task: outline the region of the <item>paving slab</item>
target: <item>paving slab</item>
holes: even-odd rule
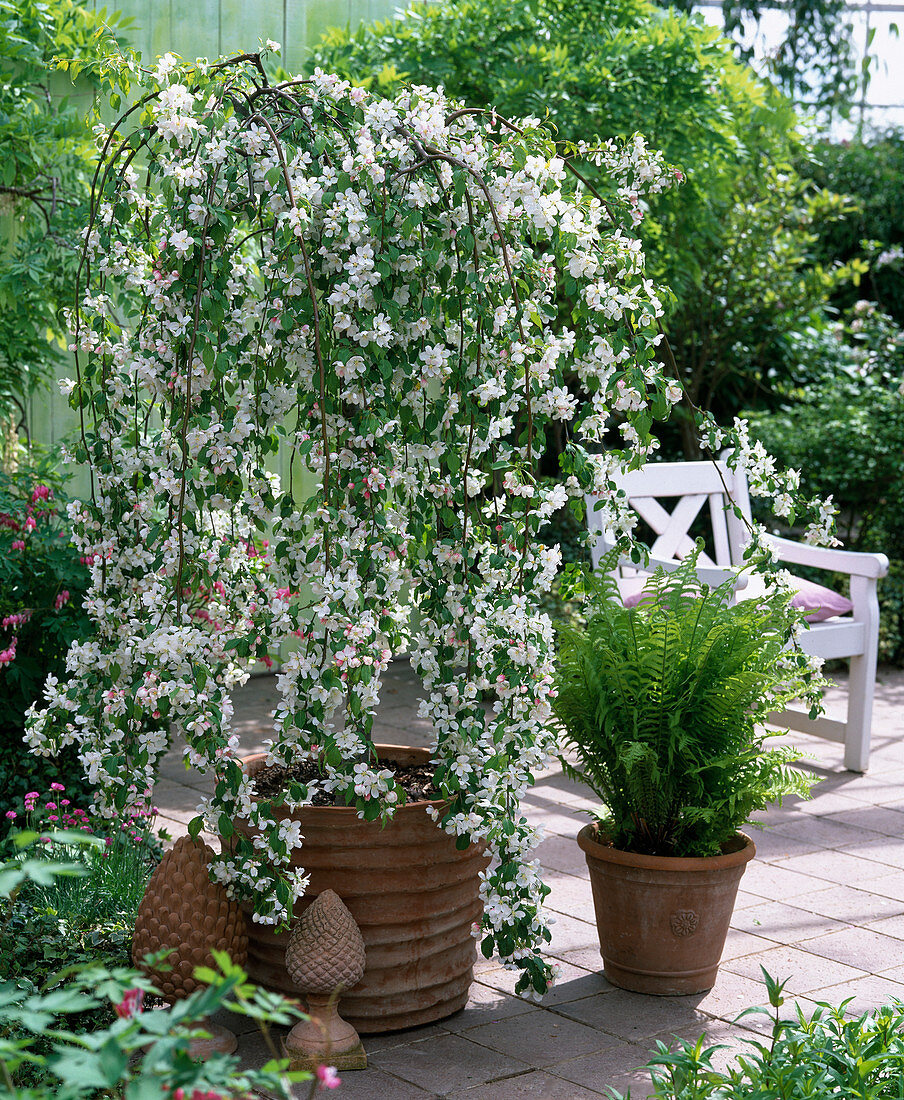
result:
[[[600,996],[614,991],[616,987],[610,984],[600,971],[589,972],[568,962],[558,962],[559,977],[552,989],[544,997],[542,1003],[543,1009],[550,1009],[558,1005],[592,996]],[[480,974],[478,981],[486,984],[499,991],[513,996],[515,983],[517,979],[516,973],[502,968]]]
[[[773,865],[779,868],[802,873],[835,885],[857,885],[877,877],[881,874],[901,874],[900,870],[890,865],[883,865],[873,860],[866,860],[857,855],[843,850],[819,851],[792,856]]]
[[[836,1005],[851,997],[850,1011],[866,1011],[904,993],[904,672],[881,670],[877,691],[870,774],[862,776],[843,771],[840,747],[798,734],[784,739],[809,753],[807,768],[820,777],[810,800],[793,799],[756,816],[765,828],[750,830],[759,852],[741,882],[720,973],[713,991],[691,997],[650,997],[615,988],[603,976],[585,859],[574,838],[596,804],[591,793],[553,766],[541,774],[525,800],[528,817],[546,827],[548,835],[536,851],[552,890],[548,904],[555,921],[550,954],[561,968],[558,983],[539,1006],[514,996],[515,975],[492,960],[479,959],[468,1007],[443,1022],[394,1034],[364,1037],[371,1068],[344,1074],[338,1100],[466,1100],[590,1100],[614,1089],[640,1100],[653,1094],[648,1072],[642,1069],[658,1042],[694,1041],[705,1031],[708,1043],[725,1045],[712,1057],[717,1067],[728,1063],[748,1039],[769,1033],[770,1016],[740,1014],[766,1000],[759,968],[764,965],[808,1012],[821,1000]],[[422,689],[403,659],[387,670],[374,729],[378,740],[427,745],[432,732],[416,712]],[[211,780],[185,768],[178,740],[164,761],[154,799],[173,837],[183,834]],[[275,676],[256,676],[234,694],[235,724],[244,751],[258,751],[272,732],[271,714],[279,700]],[[247,1065],[262,1065],[273,1053],[259,1033],[242,1020],[239,1050]],[[829,703],[836,705],[842,692],[832,689]],[[301,1100],[310,1090],[299,1085],[294,1094]]]
[[[802,942],[799,946],[807,952],[876,974],[904,965],[904,941],[882,933],[874,929],[859,927],[851,927]]]
[[[498,1081],[533,1068],[527,1061],[511,1057],[459,1035],[447,1034],[376,1052],[369,1060],[377,1068],[389,1071],[392,1075],[443,1096],[450,1092]]]
[[[865,977],[871,970],[867,966],[855,967],[802,949],[798,946],[776,946],[765,952],[723,962],[721,970],[752,979],[759,985],[753,1003],[758,1003],[762,996],[760,984],[763,968],[774,978],[787,981],[786,990],[790,996],[806,995],[833,985]],[[820,941],[806,941],[809,945]],[[903,947],[904,941],[898,941]]]
[[[775,901],[761,901],[757,905],[735,910],[732,920],[732,929],[755,935],[764,940],[770,941],[764,951],[779,943],[790,944],[849,926],[844,922],[808,909]]]
[[[604,996],[591,996],[556,1006],[555,1011],[614,1037],[635,1042],[672,1029],[685,1029],[692,1025],[699,1026],[702,1032],[709,1018],[697,1009],[691,997],[652,997],[621,989],[615,989]]]
[[[608,1094],[586,1088],[543,1071],[534,1071],[508,1078],[489,1084],[475,1086],[449,1094],[447,1100],[527,1100],[532,1097],[541,1100],[595,1100],[602,1095]]]

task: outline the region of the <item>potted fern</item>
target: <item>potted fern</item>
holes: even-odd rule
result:
[[[713,986],[740,879],[756,847],[740,830],[753,813],[789,793],[806,795],[811,781],[790,766],[800,757],[794,749],[767,747],[762,722],[793,698],[807,696],[816,712],[819,685],[792,640],[801,618],[779,580],[759,599],[733,604],[731,582],[711,590],[696,578],[698,550],[673,572],[656,571],[637,607],[624,607],[611,574],[618,555],[604,559],[599,573],[571,578],[571,590],[584,596],[584,625],[561,627],[555,711],[564,729],[565,772],[590,786],[604,804],[598,821],[583,828],[578,837],[590,871],[605,976],[614,984],[636,991],[663,995],[699,993]]]

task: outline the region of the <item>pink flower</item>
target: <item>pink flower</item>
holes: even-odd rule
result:
[[[29,621],[33,613],[32,609],[26,609],[21,612],[10,615],[4,618],[0,623],[0,628],[8,628],[23,625]]]
[[[63,589],[56,598],[55,603],[55,609],[59,610],[70,600],[70,594],[68,590]]]
[[[140,989],[134,988],[126,991],[120,1004],[115,1006],[115,1011],[120,1018],[129,1018],[141,1012],[143,1007],[144,991]]]
[[[11,640],[8,648],[4,650],[0,651],[0,665],[9,664],[15,659],[16,653],[17,638],[14,636]]]
[[[22,540],[14,540],[12,543],[12,550],[25,550],[25,542]]]
[[[322,1065],[317,1067],[316,1074],[319,1089],[334,1089],[340,1086],[341,1080],[338,1076],[336,1068],[332,1066],[324,1066]]]
[[[10,820],[14,820],[17,816],[17,812],[13,810],[9,810],[5,812],[5,817]]]
[[[65,790],[65,786],[57,782],[50,783],[50,789],[53,791],[59,791],[61,792]]]
[[[39,500],[48,500],[53,498],[52,490],[47,486],[42,484],[35,487],[31,497],[32,502],[35,503]]]

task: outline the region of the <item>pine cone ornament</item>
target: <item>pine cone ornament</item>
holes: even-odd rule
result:
[[[366,1069],[366,1054],[356,1030],[338,1015],[337,994],[356,985],[362,978],[365,967],[365,945],[360,931],[349,910],[334,891],[327,889],[318,896],[302,914],[292,931],[286,953],[286,966],[291,979],[307,996],[309,1018],[295,1025],[285,1040],[285,1050],[293,1069],[313,1069],[329,1064],[341,1070]]]
[[[360,981],[365,969],[365,945],[360,931],[349,910],[334,891],[327,889],[320,894],[303,913],[293,929],[286,951],[286,966],[292,980],[299,989],[308,993],[327,994],[351,988]]]
[[[164,857],[150,878],[138,911],[132,946],[133,963],[146,973],[167,1000],[174,1001],[186,997],[200,985],[192,975],[197,966],[216,967],[210,950],[215,949],[227,952],[233,961],[242,967],[246,964],[248,943],[243,913],[238,903],[228,898],[222,885],[211,882],[207,866],[214,853],[208,845],[184,835]],[[144,955],[171,948],[166,964],[172,968],[163,972],[143,965]]]

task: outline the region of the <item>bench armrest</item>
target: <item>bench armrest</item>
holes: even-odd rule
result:
[[[869,553],[813,546],[774,536],[768,536],[768,544],[774,548],[780,561],[791,564],[811,566],[827,570],[851,575],[877,579],[885,576],[889,569],[889,561],[885,554],[877,553]]]

